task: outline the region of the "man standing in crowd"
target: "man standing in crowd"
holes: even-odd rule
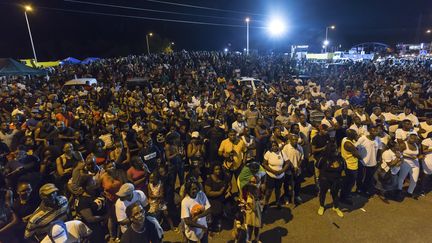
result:
[[[126,211],[127,207],[137,202],[141,203],[143,207],[147,207],[148,203],[147,197],[143,192],[139,190],[135,190],[134,185],[130,183],[126,183],[121,186],[119,190],[116,194],[118,198],[115,204],[115,212],[117,220],[121,227],[121,232],[124,233],[131,222],[131,219],[127,216]]]
[[[69,208],[68,207],[68,202],[66,197],[58,195],[59,189],[53,184],[49,183],[42,186],[39,191],[39,195],[42,201],[38,208],[35,211],[30,218],[27,224],[25,231],[25,238],[28,239],[34,236],[36,239],[41,240],[48,232],[51,226],[50,223],[56,220],[66,220]]]
[[[375,172],[377,164],[380,162],[381,158],[382,144],[380,138],[377,136],[378,132],[376,126],[370,125],[368,130],[369,134],[368,135],[364,135],[357,140],[356,145],[359,152],[360,156],[359,170],[357,180],[357,192],[362,193],[368,196],[373,195],[373,191],[374,187],[373,182],[373,176]]]

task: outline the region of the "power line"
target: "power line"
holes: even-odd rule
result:
[[[177,6],[193,8],[209,10],[222,12],[226,12],[240,14],[258,16],[267,16],[263,14],[251,13],[246,12],[231,10],[223,9],[207,7],[195,5],[185,4],[170,2],[155,0],[146,0],[149,2],[159,3],[162,4],[173,5]]]
[[[130,18],[139,19],[150,20],[166,22],[170,22],[188,24],[206,25],[215,26],[221,26],[239,28],[243,28],[246,26],[242,25],[236,25],[226,24],[207,22],[182,20],[172,19],[159,18],[147,17],[130,15],[116,14],[97,12],[93,11],[89,11],[75,10],[58,8],[44,7],[39,7],[37,8],[56,11],[68,12],[86,14],[117,17]],[[262,27],[252,27],[255,28],[264,28]]]
[[[143,11],[161,13],[171,14],[188,16],[192,16],[208,18],[224,19],[231,20],[241,21],[241,19],[225,17],[208,15],[193,14],[189,13],[184,13],[172,11],[168,11],[152,9],[134,7],[118,5],[108,4],[99,3],[82,1],[72,0],[63,0],[66,2],[82,4],[97,6],[107,7],[125,9]],[[260,21],[255,21],[258,22]]]

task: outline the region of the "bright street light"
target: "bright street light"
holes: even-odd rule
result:
[[[286,30],[286,27],[284,21],[280,18],[273,18],[269,23],[267,27],[268,30],[271,35],[276,37],[280,36],[284,34]]]
[[[428,34],[432,33],[432,30],[430,29],[429,29],[425,32]]]
[[[325,38],[324,43],[323,41],[325,48],[324,47],[325,51],[326,53],[327,51],[327,46],[329,45],[328,36],[328,30],[331,29],[333,30],[337,27],[334,25],[330,25],[332,26],[328,26],[326,27]]]
[[[27,12],[31,12],[33,9],[30,5],[26,5],[25,7],[24,5],[24,12],[27,25],[30,39],[32,47],[34,58],[35,63],[37,63],[37,58],[35,49],[33,40],[32,35],[28,18],[27,13]]]
[[[246,25],[247,29],[246,27],[246,43],[247,41],[246,46],[246,55],[249,55],[249,26],[250,18],[248,17],[245,18]]]
[[[148,37],[150,36],[151,38],[153,35],[153,33],[151,32],[146,35],[146,39],[147,49],[148,55],[150,55],[150,50]]]
[[[228,48],[224,48],[224,52],[228,52]]]

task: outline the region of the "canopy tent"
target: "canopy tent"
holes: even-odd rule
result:
[[[70,57],[63,59],[61,62],[61,64],[80,64],[81,62],[81,61],[77,59],[72,57]]]
[[[0,58],[0,76],[14,76],[35,75],[46,75],[48,71],[44,70],[34,69],[23,64],[11,58]]]
[[[89,64],[95,61],[97,61],[101,59],[99,58],[93,57],[89,57],[85,59],[80,63],[83,64]]]

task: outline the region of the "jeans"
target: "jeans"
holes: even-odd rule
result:
[[[358,175],[357,180],[357,189],[358,191],[369,192],[369,193],[373,190],[374,186],[373,184],[374,180],[373,176],[374,176],[376,168],[376,166],[369,167],[359,163]]]
[[[340,188],[340,179],[338,178],[328,178],[321,176],[319,179],[320,190],[319,194],[319,198],[320,206],[324,207],[326,195],[329,188],[333,201],[333,207],[338,208],[339,203],[339,199],[338,195]]]
[[[284,186],[283,184],[284,192],[284,196],[288,198],[290,198],[293,196],[297,197],[300,196],[300,192],[302,179],[301,173],[300,175],[294,175],[293,172],[290,174],[285,174],[284,181]],[[290,191],[290,186],[291,188],[292,191]]]
[[[174,175],[177,175],[178,175],[179,179],[180,185],[183,185],[184,183],[184,164],[182,159],[178,156],[172,159],[171,160],[172,165],[174,170]],[[175,176],[174,177],[174,184],[175,182]]]
[[[345,199],[349,198],[353,187],[355,184],[356,180],[358,176],[358,170],[354,170],[346,169],[345,174],[346,172],[346,175],[343,180],[343,183],[341,191],[340,196],[341,199]]]

